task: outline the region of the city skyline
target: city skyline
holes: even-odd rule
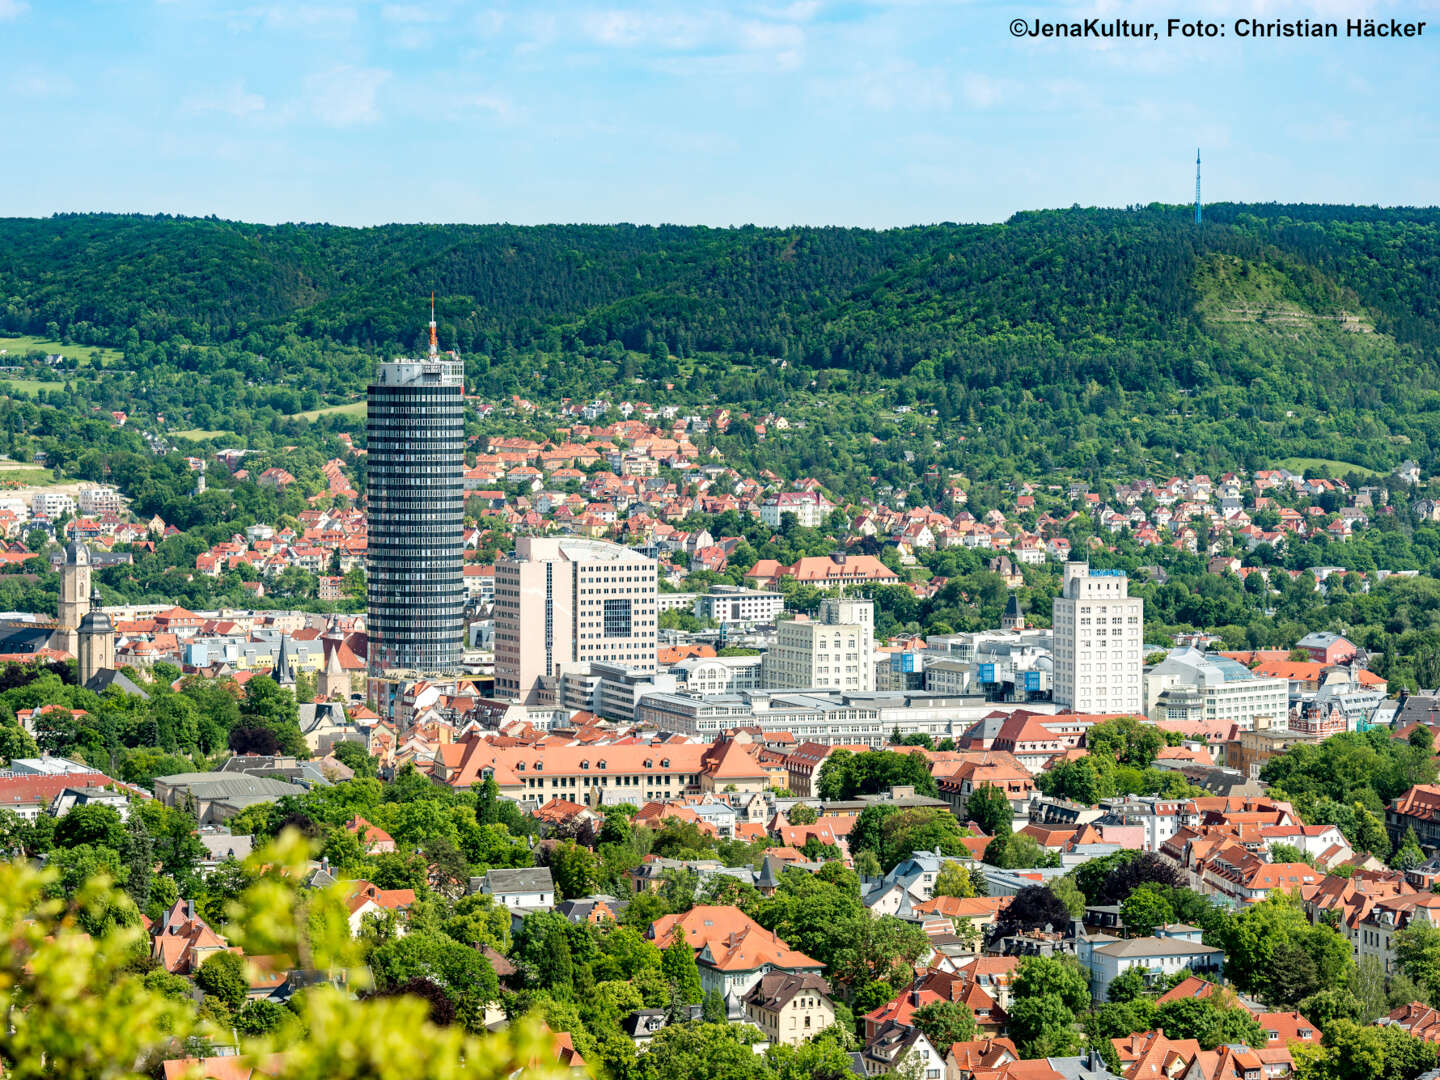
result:
[[[1191,201],[1194,146],[1205,147],[1207,199],[1417,205],[1434,203],[1436,65],[1429,40],[1063,41],[1011,37],[1011,18],[1156,17],[1136,2],[1098,6],[1059,0],[1029,10],[996,3],[812,1],[694,6],[665,3],[351,3],[241,6],[201,0],[106,6],[0,0],[0,50],[15,145],[43,150],[43,165],[9,171],[0,184],[5,213],[30,216],[62,211],[128,211],[363,225],[402,221],[897,225],[938,221],[997,221],[1025,208]],[[1357,6],[1209,0],[1194,14],[1215,18],[1425,17],[1383,0]]]

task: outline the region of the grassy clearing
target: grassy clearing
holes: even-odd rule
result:
[[[0,363],[23,356],[32,351],[39,351],[49,354],[59,354],[72,359],[82,366],[90,366],[92,354],[99,352],[103,366],[119,365],[123,360],[123,354],[118,350],[106,347],[82,345],[66,345],[54,340],[31,335],[15,335],[11,336],[0,336],[0,350],[5,350],[5,356],[0,358]]]
[[[1383,476],[1382,472],[1349,462],[1339,460],[1314,457],[1289,457],[1278,462],[1279,467],[1312,476],[1321,469],[1328,469],[1333,477],[1343,477],[1352,472],[1360,474],[1368,478],[1377,478]]]
[[[233,431],[218,429],[206,429],[194,428],[174,431],[170,433],[172,437],[199,440],[215,438],[238,438]]]
[[[342,415],[363,417],[366,413],[367,404],[364,400],[347,404],[328,406],[295,414],[297,417],[312,421],[318,418],[329,415]]]
[[[0,471],[0,488],[29,487],[44,487],[55,483],[55,477],[51,470],[40,468],[26,468],[12,471]]]
[[[0,379],[0,389],[14,395],[32,397],[42,390],[55,390],[63,388],[63,380],[45,381],[33,379]]]

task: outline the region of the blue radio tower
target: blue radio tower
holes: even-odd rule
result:
[[[1201,185],[1201,174],[1200,170],[1201,164],[1200,151],[1197,147],[1196,170],[1195,201],[1194,208],[1194,221],[1197,226],[1201,224],[1202,220]]]

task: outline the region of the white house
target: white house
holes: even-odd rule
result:
[[[1088,975],[1092,999],[1099,1002],[1107,1001],[1109,986],[1115,978],[1132,969],[1138,969],[1150,984],[1185,969],[1198,973],[1220,973],[1223,968],[1223,950],[1200,942],[1201,930],[1196,927],[1177,925],[1160,929],[1161,936],[1126,939],[1122,940],[1103,935],[1084,936],[1077,944],[1077,958]]]
[[[537,868],[501,869],[490,870],[483,878],[472,878],[470,891],[483,893],[492,896],[501,905],[512,911],[519,908],[550,908],[554,906],[555,892],[551,871],[547,866]]]

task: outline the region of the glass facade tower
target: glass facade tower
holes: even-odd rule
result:
[[[462,575],[464,491],[463,364],[449,355],[440,357],[434,348],[433,324],[430,358],[380,363],[367,395],[367,484],[368,530],[367,567],[369,662],[371,674],[408,671],[429,676],[459,672],[465,594]]]

